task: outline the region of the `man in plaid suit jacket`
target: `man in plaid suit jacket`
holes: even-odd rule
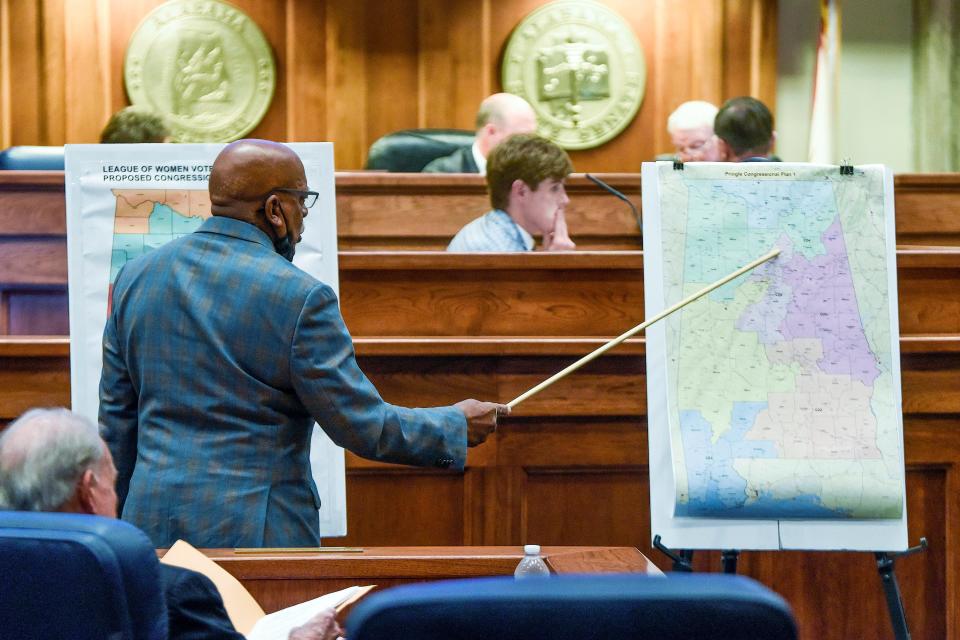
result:
[[[214,162],[209,181],[213,215],[195,232],[126,264],[115,281],[111,313],[104,332],[99,416],[104,437],[116,462],[122,518],[144,530],[156,546],[165,548],[181,537],[197,547],[294,547],[319,545],[317,492],[310,471],[308,453],[313,421],[319,422],[335,443],[367,458],[395,463],[463,469],[467,446],[479,445],[495,427],[497,414],[508,411],[503,405],[467,399],[451,407],[411,409],[386,404],[355,362],[352,341],[344,325],[332,289],[290,263],[315,193],[308,191],[302,162],[287,146],[266,141],[242,140],[227,146]]]

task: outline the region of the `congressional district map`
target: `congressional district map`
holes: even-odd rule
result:
[[[645,269],[662,297],[647,306],[649,316],[779,246],[780,256],[720,288],[665,320],[663,361],[648,362],[649,394],[664,394],[661,402],[651,401],[650,428],[668,427],[675,491],[674,517],[786,519],[897,519],[903,514],[903,448],[897,334],[895,266],[882,167],[858,167],[853,175],[844,175],[835,167],[772,163],[687,165],[680,171],[667,162],[655,165],[660,211],[644,211],[644,216],[659,215],[658,223],[644,228]]]
[[[172,239],[195,231],[212,212],[208,191],[203,190],[153,189],[111,189],[115,199],[114,218],[114,230],[111,257],[110,283],[113,284],[120,269],[126,262],[164,244]]]

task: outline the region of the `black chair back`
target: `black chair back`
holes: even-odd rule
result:
[[[384,640],[403,637],[414,640],[487,640],[583,640],[587,638],[681,640],[708,638],[715,640],[796,640],[796,627],[788,605],[779,596],[748,577],[725,575],[674,575],[668,578],[631,574],[605,575],[571,575],[516,581],[511,577],[407,585],[380,592],[360,602],[346,623],[349,640]]]
[[[385,170],[389,172],[420,172],[431,160],[451,154],[459,148],[471,146],[474,139],[474,132],[456,129],[411,129],[390,133],[376,140],[369,150],[365,168],[371,170]]]
[[[167,612],[159,577],[159,567],[155,551],[145,534],[131,525],[115,519],[76,514],[0,511],[0,637],[7,639],[69,638],[73,640],[166,640],[168,628]]]

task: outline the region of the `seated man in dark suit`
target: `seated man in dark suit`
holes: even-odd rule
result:
[[[109,451],[94,425],[82,417],[65,409],[34,409],[21,416],[0,435],[0,509],[14,510],[83,513],[115,518],[117,514],[116,471]],[[244,638],[232,625],[216,587],[206,576],[183,568],[160,564],[160,574],[169,616],[169,637],[174,640],[187,638],[193,640],[223,638],[240,640]],[[333,640],[343,633],[332,610],[324,611],[290,633],[289,640]]]
[[[549,140],[532,134],[518,134],[508,138],[492,152],[486,180],[493,210],[464,226],[456,235],[448,246],[446,251],[467,252],[505,252],[532,251],[535,245],[534,235],[542,235],[542,250],[553,251],[574,250],[575,245],[568,235],[564,211],[570,199],[566,196],[564,181],[572,169],[571,161],[564,150]]]
[[[478,173],[482,175],[486,173],[487,158],[492,151],[501,141],[514,134],[535,132],[537,124],[536,115],[531,106],[522,98],[516,95],[507,93],[498,93],[488,97],[481,103],[476,119],[476,136],[472,147],[459,149],[450,155],[435,159],[426,165],[421,171],[428,173]]]
[[[738,97],[726,101],[717,114],[714,124],[714,132],[718,139],[719,150],[727,162],[761,162],[780,161],[772,152],[776,137],[773,125],[773,118],[768,108],[760,101],[751,97]]]

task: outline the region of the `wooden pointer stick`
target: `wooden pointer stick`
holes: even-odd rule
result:
[[[770,252],[671,306],[649,319],[611,340],[554,375],[535,386],[508,403],[508,407],[512,408],[566,376],[654,323],[662,319],[717,288],[759,266],[775,257],[780,253],[780,249],[776,248]]]

